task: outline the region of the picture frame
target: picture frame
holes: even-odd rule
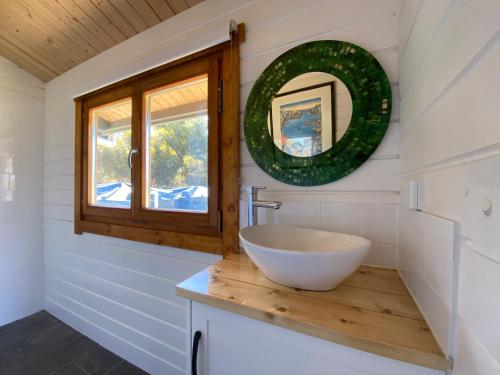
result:
[[[269,113],[269,130],[273,141],[278,149],[288,154],[298,157],[311,157],[319,154],[331,148],[336,142],[335,90],[335,80],[289,91],[275,95],[272,101]]]

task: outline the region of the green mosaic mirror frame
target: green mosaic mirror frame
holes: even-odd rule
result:
[[[325,40],[311,42],[300,45],[286,52],[273,61],[264,71],[253,86],[246,105],[244,120],[244,130],[246,143],[251,155],[260,168],[275,179],[291,185],[310,186],[326,184],[340,179],[351,173],[362,165],[376,149],[384,137],[390,121],[392,101],[391,85],[384,70],[375,58],[369,52],[358,46],[347,42]],[[331,74],[341,80],[347,87],[351,96],[353,107],[351,122],[344,136],[327,151],[311,157],[298,157],[287,154],[276,147],[268,131],[268,113],[273,99],[283,85],[295,77],[308,72],[322,72]]]

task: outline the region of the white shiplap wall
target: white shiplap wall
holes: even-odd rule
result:
[[[500,3],[496,0],[405,0],[402,8],[398,32],[400,43],[399,61],[401,128],[401,162],[402,172],[400,230],[401,235],[400,268],[420,306],[429,306],[426,318],[441,330],[441,342],[447,351],[455,360],[453,375],[500,375],[500,299],[497,294],[500,283],[500,216],[498,210],[500,199],[500,117],[498,88],[500,84]],[[421,177],[425,184],[423,213],[408,210],[408,180]],[[456,221],[455,245],[451,252],[446,250],[449,246],[449,225],[426,227],[418,226],[421,217],[443,222]],[[428,250],[422,247],[422,240],[429,236],[429,230],[445,245]],[[493,214],[488,217],[482,214],[481,207],[485,198],[493,201]],[[430,264],[442,280],[425,277],[425,264]],[[446,294],[451,300],[442,299]]]
[[[114,79],[135,73],[165,61],[171,51],[195,45],[232,19],[247,24],[247,41],[242,46],[241,100],[243,109],[253,83],[265,67],[278,55],[290,48],[306,41],[318,39],[341,39],[358,44],[375,54],[387,72],[397,98],[397,23],[400,0],[329,0],[275,0],[271,1],[209,0],[136,36],[88,61],[48,83],[45,115],[44,196],[46,283],[46,306],[49,311],[128,360],[154,374],[181,374],[185,366],[185,302],[175,296],[175,284],[216,261],[217,256],[87,234],[80,236],[73,235],[73,175],[74,109],[71,96],[108,83],[107,79]],[[277,222],[348,231],[366,236],[375,243],[367,262],[391,266],[395,264],[396,234],[396,211],[399,200],[398,106],[395,104],[390,129],[382,144],[371,159],[356,172],[336,183],[308,189],[284,185],[272,179],[259,170],[249,156],[242,139],[242,186],[260,184],[270,187],[263,197],[282,200],[284,204],[281,210],[274,212],[261,212],[261,222]]]
[[[0,56],[0,326],[38,311],[43,308],[43,271],[42,224],[42,147],[44,100],[44,85],[41,81]]]

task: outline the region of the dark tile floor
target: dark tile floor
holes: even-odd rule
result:
[[[139,369],[81,334],[45,311],[41,311],[28,317],[0,327],[0,375],[147,375],[147,373]]]

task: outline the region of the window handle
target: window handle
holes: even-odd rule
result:
[[[132,160],[134,155],[139,153],[139,150],[135,148],[133,148],[129,151],[128,160],[128,164],[129,168],[131,168],[133,167]]]

